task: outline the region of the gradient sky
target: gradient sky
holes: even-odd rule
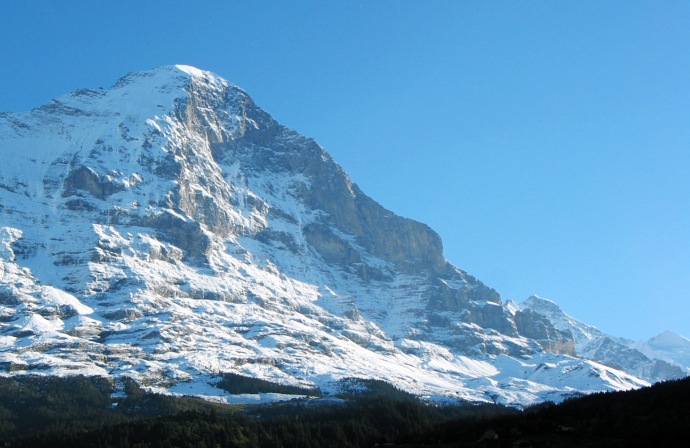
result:
[[[394,212],[427,223],[443,237],[446,258],[495,289],[506,299],[521,301],[533,293],[555,300],[567,313],[612,334],[642,340],[668,329],[690,337],[690,2],[680,1],[293,1],[8,1],[3,2],[3,22],[0,28],[0,111],[24,111],[77,88],[108,87],[126,73],[171,64],[189,64],[218,74],[241,87],[279,121],[316,140],[329,151],[366,193]]]

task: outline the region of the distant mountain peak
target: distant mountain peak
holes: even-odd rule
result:
[[[532,295],[524,301],[524,305],[532,309],[537,310],[544,312],[559,313],[563,312],[559,305],[558,305],[552,300],[541,297],[537,295]]]
[[[651,338],[648,342],[651,345],[659,347],[690,347],[690,340],[676,333],[669,330],[666,330],[656,336]]]

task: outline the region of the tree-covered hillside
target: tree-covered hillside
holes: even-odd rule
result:
[[[678,446],[690,422],[690,379],[667,382],[636,391],[598,394],[572,399],[558,405],[548,403],[522,410],[489,404],[460,403],[446,406],[424,402],[384,382],[358,379],[343,380],[339,396],[323,397],[311,390],[311,398],[265,405],[240,406],[211,403],[197,399],[165,396],[147,393],[132,383],[114,385],[105,379],[80,377],[60,378],[28,376],[13,378],[0,378],[0,438],[2,447],[138,447],[344,447],[401,446],[416,447],[445,446],[544,447],[548,446],[577,447]],[[280,389],[278,385],[252,381],[244,377],[225,376],[225,386],[241,393]]]

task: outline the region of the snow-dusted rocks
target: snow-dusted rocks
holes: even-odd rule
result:
[[[516,316],[526,313],[534,314],[537,318],[531,320],[544,322],[545,326],[553,328],[549,334],[556,336],[548,336],[544,340],[548,344],[559,347],[566,346],[572,349],[571,354],[593,360],[617,369],[623,370],[651,382],[668,379],[681,378],[687,375],[687,364],[672,361],[672,357],[666,356],[663,351],[655,352],[652,346],[638,343],[626,339],[608,335],[595,328],[570,317],[565,313],[552,301],[535,296],[532,296],[517,306]],[[667,338],[679,342],[682,347],[684,338],[677,336]],[[658,339],[663,339],[664,335],[659,335]],[[654,338],[649,342],[653,344]],[[690,346],[689,341],[686,348]]]
[[[638,342],[631,345],[631,347],[638,350],[653,359],[663,360],[682,368],[685,374],[690,374],[690,341],[684,337],[670,331],[666,331],[644,342]]]
[[[424,397],[526,404],[547,399],[558,400],[576,393],[639,387],[647,381],[607,366],[609,358],[593,356],[584,342],[593,331],[566,325],[537,306],[506,306],[494,290],[449,263],[443,258],[441,238],[426,225],[395,215],[364,194],[317,143],[277,123],[242,91],[214,74],[186,66],[171,66],[125,76],[108,90],[79,90],[26,113],[0,113],[0,332],[0,370],[5,375],[28,373],[59,375],[80,373],[132,378],[153,390],[224,397],[224,392],[213,387],[220,373],[232,372],[288,384],[336,390],[339,379],[351,377],[380,378]]]

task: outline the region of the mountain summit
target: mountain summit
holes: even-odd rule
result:
[[[635,388],[660,379],[684,375],[675,365],[636,377],[622,365],[610,366],[580,356],[577,335],[534,303],[521,307],[503,303],[497,292],[444,260],[440,237],[426,225],[395,215],[364,194],[321,146],[280,124],[255,104],[245,92],[212,73],[180,65],[125,75],[108,90],[78,90],[25,113],[0,113],[0,349],[0,367],[6,374],[93,375],[132,379],[155,391],[231,398],[217,387],[220,374],[231,373],[336,392],[345,378],[381,378],[420,396],[524,404],[545,400],[559,400],[574,393]]]

